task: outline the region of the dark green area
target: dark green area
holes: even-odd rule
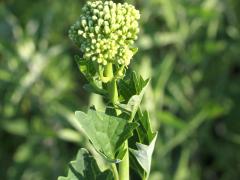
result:
[[[143,105],[150,113],[151,122],[158,135],[154,152],[150,180],[232,180],[239,179],[240,173],[240,73],[240,4],[238,0],[129,0],[125,1],[134,4],[141,11],[141,30],[137,44],[139,51],[132,61],[131,68],[146,78],[152,77],[144,96]],[[74,111],[87,109],[87,106],[94,104],[100,108],[102,101],[98,96],[87,93],[82,86],[87,82],[79,71],[74,59],[74,55],[80,55],[78,50],[69,39],[67,33],[70,26],[78,17],[85,1],[69,0],[8,0],[0,3],[0,179],[21,180],[38,180],[55,179],[60,175],[67,174],[68,162],[74,159],[80,147],[89,147],[89,143],[75,125]]]

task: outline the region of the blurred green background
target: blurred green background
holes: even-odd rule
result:
[[[238,180],[240,176],[240,13],[240,0],[129,0],[124,2],[134,3],[141,13],[141,32],[137,44],[139,51],[132,62],[131,67],[145,77],[152,77],[151,84],[148,88],[142,105],[150,111],[153,126],[159,133],[153,158],[150,180]],[[69,26],[74,23],[81,13],[81,9],[85,1],[81,0],[11,0],[0,2],[0,180],[50,180],[55,179],[60,175],[66,174],[68,162],[74,158],[79,148],[88,145],[88,141],[79,131],[75,122],[74,111],[79,109],[83,110],[94,103],[101,108],[102,102],[99,96],[86,92],[82,86],[86,81],[80,73],[73,59],[74,55],[79,53],[78,49],[70,41],[67,34]]]

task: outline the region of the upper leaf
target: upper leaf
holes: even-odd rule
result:
[[[121,96],[126,104],[129,101],[132,96],[136,95],[140,95],[140,94],[144,88],[148,84],[149,80],[150,79],[145,80],[140,76],[139,76],[134,72],[129,72],[131,73],[126,75],[125,78],[119,81],[119,91]]]
[[[106,170],[103,172],[101,172],[93,156],[90,155],[86,149],[82,148],[83,149],[80,149],[77,155],[77,157],[75,161],[70,162],[69,169],[67,177],[59,177],[58,180],[84,180],[88,179],[95,180],[102,180],[100,179],[109,180],[114,180],[112,172],[110,170]]]
[[[131,78],[125,82],[121,81],[120,84],[120,92],[121,94],[127,102],[127,104],[120,104],[119,107],[129,112],[130,112],[130,121],[132,121],[139,107],[141,102],[147,86],[149,82],[149,79],[145,80],[140,76],[137,76],[135,72],[134,72],[131,74]]]
[[[121,146],[125,140],[132,136],[132,131],[139,125],[136,123],[130,123],[125,120],[124,119],[108,115],[101,112],[99,112],[89,109],[87,114],[84,113],[80,111],[76,111],[75,114],[82,127],[82,129],[92,143],[96,150],[100,153],[109,161],[117,163],[118,162],[123,158],[124,152],[125,150],[121,148]],[[122,156],[117,155],[117,153]]]
[[[84,60],[85,59],[78,57],[80,56],[75,56],[75,61],[76,61],[80,71],[85,77],[88,80],[89,84],[84,85],[84,88],[89,91],[97,94],[104,95],[106,94],[106,91],[102,88],[102,84],[100,80],[99,82],[99,78],[97,74],[95,66],[93,62]]]
[[[90,81],[95,74],[96,74],[96,69],[95,71],[94,65],[93,63],[85,60],[76,55],[75,58],[75,60],[78,65],[79,69],[84,76]]]

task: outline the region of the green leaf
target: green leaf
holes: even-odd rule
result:
[[[88,90],[87,91],[102,95],[105,95],[107,91],[103,90],[101,81],[98,80],[98,76],[96,74],[96,70],[94,66],[93,62],[84,60],[85,59],[78,57],[80,56],[75,56],[75,60],[77,63],[80,71],[85,77],[88,80],[89,84],[84,85],[84,89]]]
[[[86,84],[82,87],[89,92],[101,95],[103,95],[103,96],[107,94],[107,92],[102,88],[101,87],[101,86],[96,83],[94,82],[96,81],[93,81],[88,84]]]
[[[75,58],[75,60],[78,65],[79,69],[84,76],[89,80],[91,80],[94,75],[96,74],[96,69],[95,71],[94,65],[91,61],[87,61],[82,58],[80,58],[80,57],[76,55]]]
[[[94,157],[90,155],[86,149],[82,148],[83,149],[80,149],[77,155],[77,157],[75,161],[70,162],[68,173],[67,177],[59,177],[58,180],[84,180],[89,179],[94,180],[98,180],[102,179],[107,180],[114,180],[113,175],[111,171],[109,169],[102,172],[101,171],[98,166]]]
[[[120,161],[122,158],[124,149],[121,148],[121,146],[125,140],[132,136],[132,131],[139,125],[136,123],[130,123],[125,120],[124,119],[108,115],[101,112],[99,112],[89,109],[87,114],[84,113],[80,111],[76,111],[75,114],[82,127],[83,132],[84,132],[91,142],[97,151],[105,157],[108,161],[116,163]],[[116,155],[120,153],[120,156]]]
[[[148,84],[150,79],[148,79],[144,80],[142,77],[142,76],[136,74],[136,72],[133,72],[132,74],[132,78],[134,83],[136,94],[140,94],[147,85]]]
[[[145,179],[147,178],[150,172],[150,168],[151,164],[152,154],[157,136],[157,133],[152,131],[151,126],[149,115],[147,111],[143,112],[143,113],[139,110],[138,109],[137,115],[134,121],[138,122],[140,125],[137,127],[136,132],[133,137],[129,139],[130,144],[132,144],[130,148],[130,159],[132,166],[141,177]],[[136,144],[134,143],[137,142]]]
[[[131,158],[133,158],[136,160],[135,163],[133,163],[134,169],[138,172],[141,177],[144,177],[144,179],[147,179],[150,173],[151,164],[152,158],[152,154],[154,149],[157,136],[157,132],[155,135],[155,136],[149,145],[142,144],[137,142],[136,145],[137,149],[136,150],[131,148],[129,148],[129,150],[131,153]],[[145,172],[142,172],[142,168],[144,171]],[[139,168],[139,164],[140,166],[141,168]],[[137,165],[136,163],[137,160]],[[130,161],[132,162],[134,161]]]
[[[156,132],[153,132],[151,128],[150,118],[148,112],[146,111],[143,113],[139,111],[138,110],[138,115],[136,119],[136,121],[141,125],[137,128],[138,138],[140,143],[146,144],[150,144],[155,136],[156,136]]]
[[[130,97],[127,103],[128,104],[119,104],[119,107],[125,110],[132,113],[131,114],[130,121],[132,121],[139,107],[146,89],[147,86],[149,82],[149,79],[145,80],[140,76],[138,77],[133,71],[131,81],[129,83],[134,85],[134,88],[132,88],[132,92],[136,93]],[[125,88],[127,84],[125,84],[124,86]],[[121,90],[121,85],[120,88]]]
[[[134,72],[130,72],[132,73],[127,74],[124,79],[120,80],[119,83],[119,93],[126,104],[130,99],[131,97],[135,95],[139,95],[142,91],[144,87],[148,84],[149,80],[150,79],[145,80],[140,76],[139,76]]]
[[[181,119],[174,115],[169,112],[165,111],[160,111],[162,112],[157,112],[157,117],[159,117],[161,123],[166,124],[164,125],[168,125],[172,127],[180,130],[185,128],[187,127],[187,123],[185,122]]]

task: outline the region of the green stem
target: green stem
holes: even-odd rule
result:
[[[118,92],[117,87],[116,80],[112,80],[108,85],[108,91],[111,92],[109,95],[110,100],[113,104],[114,105],[118,103]]]
[[[104,76],[109,78],[111,80],[113,77],[113,68],[112,63],[108,63],[105,68],[104,71]]]
[[[114,104],[118,103],[118,92],[116,80],[114,78],[112,63],[108,63],[106,66],[104,73],[104,76],[110,79],[111,80],[107,83],[109,98],[111,103],[112,102]]]
[[[117,169],[116,164],[112,163],[111,165],[113,174],[114,176],[114,180],[119,180],[119,177]]]
[[[128,149],[127,150],[125,155],[122,161],[120,162],[119,167],[119,174],[120,180],[129,180],[129,157],[128,146],[128,142],[127,139],[124,143],[124,148]]]
[[[112,104],[114,105],[118,103],[118,92],[116,79],[114,79],[113,70],[112,64],[110,62],[106,67],[104,72],[104,76],[110,78],[111,80],[107,83],[109,98]],[[129,156],[128,147],[128,143],[127,139],[124,143],[125,149],[127,149],[126,153],[122,161],[120,162],[119,167],[119,176],[120,180],[129,180]],[[118,174],[117,172],[116,165],[114,164],[115,166],[113,170],[114,170],[117,175],[113,175],[117,177],[118,179]],[[117,109],[116,112],[118,114],[122,112],[118,112],[118,110]]]

